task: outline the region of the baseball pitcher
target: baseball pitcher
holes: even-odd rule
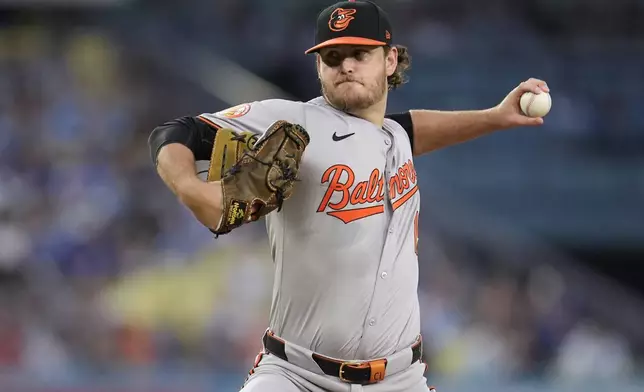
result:
[[[265,216],[275,271],[269,326],[263,336],[263,348],[245,381],[243,392],[357,391],[386,392],[427,392],[417,292],[418,272],[420,192],[413,157],[498,130],[543,123],[543,119],[524,117],[519,108],[519,97],[525,92],[550,91],[543,80],[529,79],[514,89],[500,104],[491,109],[455,112],[415,110],[394,114],[386,114],[388,92],[405,82],[404,73],[410,63],[406,47],[394,44],[395,35],[389,17],[378,5],[367,1],[344,1],[326,8],[318,15],[314,46],[305,52],[315,56],[323,95],[305,103],[276,99],[244,103],[223,111],[179,118],[156,127],[149,137],[151,155],[161,178],[200,223],[217,235],[229,233],[236,228]]]

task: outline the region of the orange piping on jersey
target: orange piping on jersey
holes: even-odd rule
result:
[[[210,120],[201,116],[197,116],[197,118],[201,120],[211,126],[217,129],[220,129],[223,128]]]
[[[335,217],[343,221],[345,224],[354,221],[374,215],[383,213],[385,208],[381,205],[375,205],[377,206],[366,207],[354,209],[334,211],[327,212],[327,216],[328,215]]]

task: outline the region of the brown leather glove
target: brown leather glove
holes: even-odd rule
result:
[[[215,141],[208,174],[208,181],[221,181],[223,194],[223,210],[221,224],[217,229],[210,230],[218,235],[227,233],[246,223],[254,221],[275,210],[280,210],[284,200],[290,198],[293,193],[302,156],[311,139],[303,127],[280,120],[273,125],[261,136],[246,132],[236,132],[229,129],[218,129]]]

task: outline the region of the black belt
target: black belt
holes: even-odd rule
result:
[[[312,358],[318,365],[323,372],[328,375],[340,378],[344,382],[355,384],[372,384],[383,380],[386,366],[387,364],[386,359],[379,359],[370,361],[346,362],[341,361],[313,353]],[[271,332],[267,331],[263,337],[263,341],[266,351],[286,361],[288,361],[285,351],[285,342],[281,339],[277,337]],[[422,339],[418,339],[420,340],[412,346],[412,358],[410,365],[418,361],[422,358]]]

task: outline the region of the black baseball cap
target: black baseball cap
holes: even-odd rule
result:
[[[320,12],[318,16],[315,35],[315,46],[307,50],[306,54],[313,53],[324,47],[343,44],[374,46],[382,46],[391,45],[393,35],[389,17],[382,8],[370,1],[360,1],[350,0],[336,3]]]

